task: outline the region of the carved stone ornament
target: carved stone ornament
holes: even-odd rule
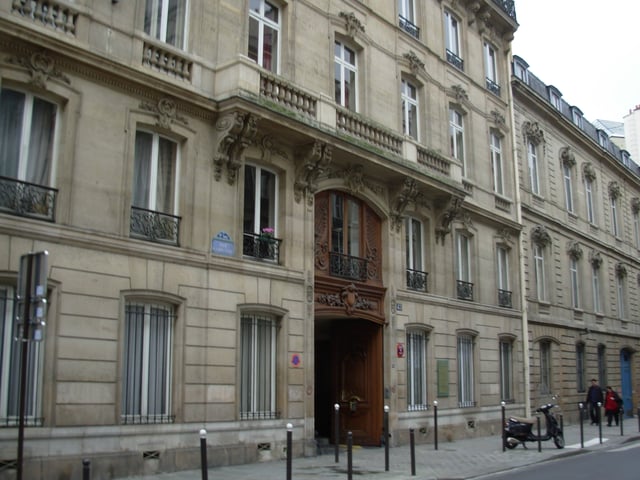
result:
[[[608,186],[608,190],[610,198],[614,199],[618,199],[621,195],[621,188],[618,182],[616,181],[611,181]]]
[[[496,110],[493,110],[489,113],[491,113],[491,118],[494,123],[497,127],[501,129],[505,129],[506,127],[506,123],[505,116],[500,112]]]
[[[436,236],[436,242],[440,241],[444,246],[444,241],[447,234],[451,233],[451,224],[455,218],[459,215],[463,199],[459,197],[452,196],[449,202],[442,210],[438,219],[438,225],[435,230]]]
[[[219,181],[222,175],[223,166],[227,168],[228,183],[233,186],[237,176],[237,172],[241,165],[241,157],[244,150],[252,143],[257,131],[257,120],[252,114],[237,112],[227,113],[216,122],[214,136],[215,152],[213,160],[214,162],[214,177],[216,181]]]
[[[582,166],[583,174],[584,178],[590,182],[592,182],[596,180],[596,172],[594,167],[592,163],[588,162]]]
[[[581,259],[583,255],[583,251],[581,246],[580,246],[579,242],[575,241],[569,241],[567,245],[567,253],[571,259],[575,260],[579,260]]]
[[[262,153],[261,159],[266,162],[270,162],[272,155],[277,155],[283,158],[288,159],[288,155],[283,149],[279,147],[273,136],[267,134],[262,137],[256,144],[261,149]]]
[[[357,194],[361,192],[366,188],[375,194],[382,195],[385,190],[381,187],[374,184],[366,178],[363,172],[365,168],[361,165],[350,165],[344,169],[330,172],[329,174],[329,178],[342,178],[351,194]]]
[[[354,38],[358,32],[365,33],[365,27],[353,12],[340,12],[339,15],[340,17],[345,19],[347,33],[350,37]]]
[[[507,228],[502,228],[497,232],[497,236],[499,237],[501,241],[504,245],[508,245],[512,244],[512,240],[511,233]]]
[[[174,101],[168,98],[162,98],[156,103],[144,101],[140,103],[140,108],[154,113],[156,116],[156,125],[161,128],[168,130],[170,130],[173,123],[178,122],[184,125],[189,124],[186,118],[178,114],[176,105]]]
[[[589,256],[589,261],[592,266],[598,270],[601,266],[603,261],[600,253],[595,251],[590,251]]]
[[[560,149],[560,159],[562,164],[570,168],[574,167],[576,163],[575,155],[570,147],[567,146]]]
[[[413,73],[417,75],[417,72],[421,70],[425,70],[425,64],[417,55],[414,51],[410,51],[407,53],[403,54],[403,56],[409,63],[410,68]]]
[[[347,315],[352,315],[356,309],[363,310],[370,310],[374,309],[375,305],[361,296],[357,288],[354,284],[349,284],[342,289],[339,294],[319,294],[317,297],[317,303],[335,307],[344,307]]]
[[[617,278],[625,278],[627,275],[627,268],[622,262],[618,262],[615,266],[615,273]]]
[[[46,83],[52,78],[60,80],[67,84],[71,83],[69,78],[56,68],[54,60],[46,51],[33,53],[29,56],[15,57],[9,57],[5,59],[9,63],[19,65],[28,70],[31,77],[31,83],[39,88],[46,89]]]
[[[415,203],[422,195],[418,189],[417,182],[413,179],[407,177],[404,181],[390,207],[390,215],[392,226],[398,233],[402,227],[403,213],[409,203],[411,202]]]
[[[462,85],[452,85],[451,89],[453,93],[456,100],[461,103],[463,102],[467,102],[468,100],[468,95],[466,91]]]
[[[530,235],[532,242],[542,247],[545,247],[551,243],[551,237],[546,228],[542,225],[538,225],[533,227],[531,231]]]
[[[522,124],[522,128],[525,138],[531,141],[534,145],[538,146],[544,139],[544,133],[537,122],[531,122],[527,121]]]
[[[635,215],[639,213],[640,211],[640,198],[636,197],[635,197],[631,199],[631,209],[633,214]]]
[[[308,204],[312,204],[314,195],[317,190],[317,180],[326,170],[332,159],[332,147],[325,143],[317,141],[312,144],[307,146],[299,153],[302,160],[297,166],[296,177],[294,183],[294,198],[298,204],[306,194]]]

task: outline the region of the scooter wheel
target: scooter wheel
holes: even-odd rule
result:
[[[513,449],[518,446],[518,442],[514,441],[505,440],[505,445],[507,449]]]
[[[557,448],[560,449],[564,448],[565,444],[564,438],[562,433],[558,433],[554,438],[554,442]]]

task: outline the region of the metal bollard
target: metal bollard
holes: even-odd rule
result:
[[[339,463],[339,437],[340,439],[339,432],[339,414],[340,406],[337,402],[334,406],[334,449],[335,463]]]
[[[353,471],[352,452],[352,448],[353,440],[351,430],[347,434],[347,476],[348,480],[352,480]]]
[[[434,408],[434,449],[438,451],[438,404],[437,400],[433,402]]]
[[[538,444],[538,452],[541,452],[541,428],[540,417],[538,414],[537,419],[537,426]]]
[[[207,432],[204,428],[199,431],[200,439],[201,466],[201,476],[202,480],[208,480],[207,452],[206,442],[206,438]]]
[[[624,414],[624,408],[620,406],[618,414],[619,419],[620,431],[620,435],[623,436],[624,436],[623,422]]]
[[[581,448],[584,448],[584,429],[583,424],[584,420],[583,409],[584,406],[582,402],[578,404],[579,408],[579,412],[580,428],[580,438]]]
[[[505,430],[506,422],[506,404],[503,400],[501,403],[501,422],[502,436],[501,434],[502,442],[502,451],[505,452],[506,450],[506,428]]]
[[[90,472],[90,460],[88,459],[83,459],[82,462],[82,480],[90,480],[91,475]]]
[[[293,426],[290,422],[286,426],[287,429],[286,444],[287,453],[286,458],[286,480],[292,480],[292,432]]]
[[[602,403],[598,401],[597,406],[597,417],[599,433],[599,443],[601,444],[603,443],[602,434],[602,421],[601,409]]]
[[[411,428],[410,431],[410,448],[411,470],[411,475],[414,476],[416,475],[415,454],[415,433],[413,428]]]
[[[389,406],[385,405],[384,408],[384,434],[385,456],[385,471],[389,471]]]

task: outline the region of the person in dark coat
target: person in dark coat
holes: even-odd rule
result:
[[[591,425],[598,425],[600,422],[600,408],[597,403],[603,404],[603,395],[601,387],[597,383],[597,379],[591,379],[591,385],[587,391],[586,402],[584,403],[588,404],[589,411],[591,420]]]
[[[611,426],[613,418],[617,427],[619,424],[619,414],[622,403],[622,400],[618,394],[613,390],[611,386],[607,386],[606,389],[604,405],[605,409],[605,413],[607,418],[607,426]]]

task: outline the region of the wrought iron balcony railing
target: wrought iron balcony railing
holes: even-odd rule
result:
[[[462,71],[464,70],[464,64],[463,60],[459,56],[447,49],[446,52],[446,57],[447,61],[455,67]]]
[[[367,277],[367,259],[346,255],[336,252],[330,252],[330,275],[343,278],[360,281],[365,281]]]
[[[496,96],[500,96],[501,90],[501,88],[499,84],[488,78],[486,78],[486,88]]]
[[[413,290],[427,292],[427,281],[428,273],[426,272],[410,269],[406,269],[406,276],[407,288]]]
[[[262,234],[258,234],[245,232],[243,235],[243,255],[259,259],[272,261],[279,264],[279,251],[282,240]]]
[[[57,189],[47,187],[0,176],[0,211],[20,216],[45,220],[53,222],[54,216],[57,193]]]
[[[457,280],[457,298],[462,300],[473,301],[473,288],[474,284],[466,281]]]
[[[511,308],[512,308],[512,292],[510,291],[499,289],[498,292],[498,305],[502,307]]]
[[[493,0],[493,2],[501,8],[512,20],[517,21],[516,15],[515,4],[514,0]]]
[[[412,22],[406,18],[399,14],[399,26],[406,32],[416,38],[419,38],[420,29]]]
[[[132,206],[131,208],[130,227],[130,233],[131,237],[143,239],[155,242],[178,246],[180,217]]]

